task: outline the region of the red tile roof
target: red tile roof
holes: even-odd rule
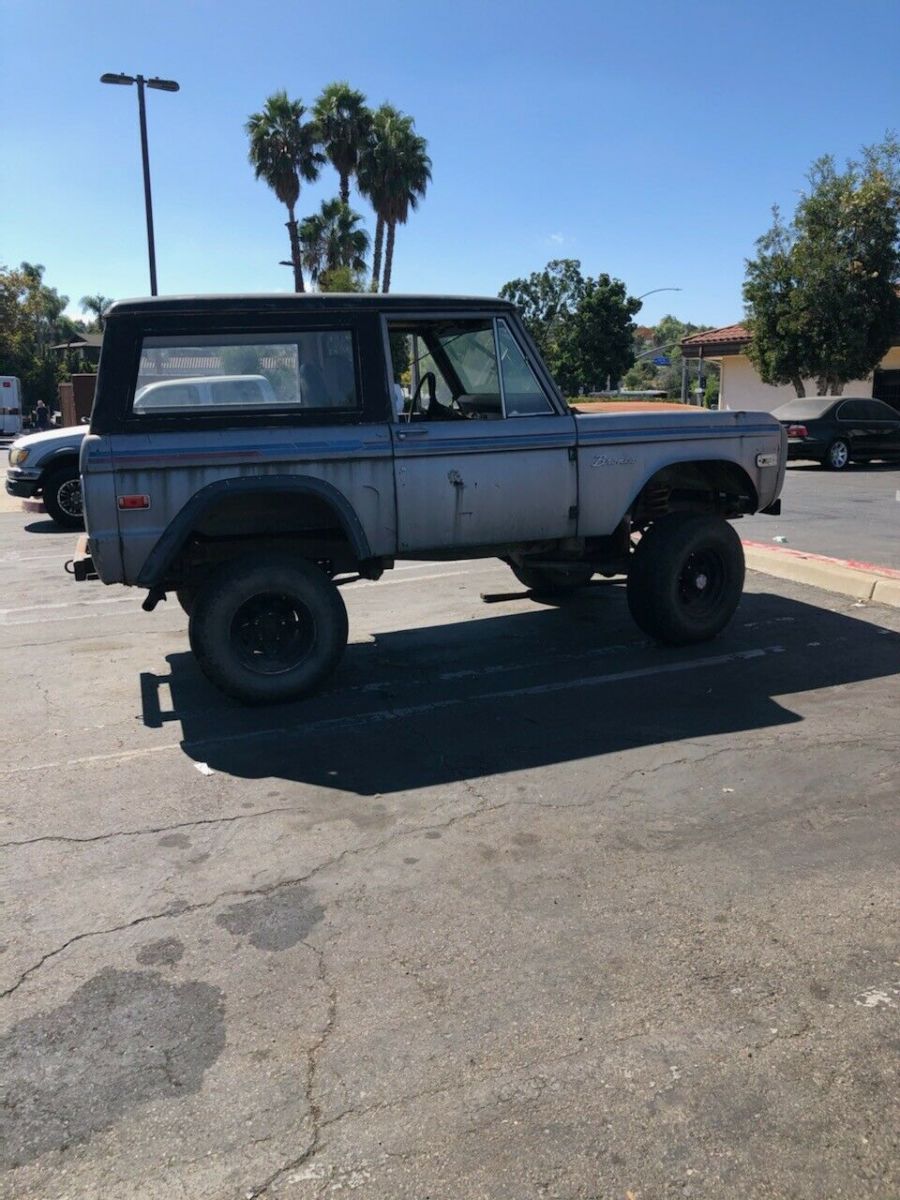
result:
[[[751,339],[747,329],[742,324],[734,324],[729,326],[697,333],[686,338],[681,342],[682,346],[703,345],[714,345],[724,343],[747,342]]]

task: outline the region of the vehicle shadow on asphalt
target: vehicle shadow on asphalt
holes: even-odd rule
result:
[[[351,645],[329,689],[308,700],[278,707],[247,708],[225,697],[204,679],[190,653],[170,655],[168,675],[143,674],[141,678],[143,721],[151,729],[180,722],[184,754],[220,772],[243,778],[277,777],[371,796],[583,759],[633,748],[792,725],[803,719],[776,698],[900,674],[900,635],[875,624],[776,595],[747,593],[730,628],[714,642],[680,649],[662,648],[642,639],[628,616],[622,588],[587,590],[563,606],[507,615],[487,615],[481,620],[377,634],[369,641]]]
[[[63,529],[52,520],[48,518],[44,520],[33,521],[24,526],[24,532],[32,534],[56,534],[65,535],[71,540],[78,536],[78,531]]]

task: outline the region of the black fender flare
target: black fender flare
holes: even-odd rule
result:
[[[161,584],[169,567],[184,546],[195,523],[224,496],[286,492],[299,496],[313,496],[331,505],[359,562],[372,558],[369,542],[358,516],[346,497],[329,482],[313,477],[292,475],[267,475],[220,480],[208,485],[195,494],[179,512],[161,536],[148,556],[136,580],[139,587],[153,588]]]

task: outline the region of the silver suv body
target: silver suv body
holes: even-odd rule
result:
[[[740,595],[744,560],[728,519],[775,506],[785,471],[784,433],[769,414],[696,411],[575,415],[561,396],[512,306],[493,299],[326,295],[155,299],[119,303],[109,311],[91,429],[80,454],[89,550],[76,565],[77,576],[147,588],[149,607],[173,591],[191,614],[191,642],[203,668],[220,686],[246,700],[279,700],[309,692],[334,668],[347,632],[337,584],[360,575],[376,579],[399,558],[501,557],[533,591],[563,591],[585,584],[594,573],[628,575],[630,608],[641,627],[662,640],[684,643],[715,635],[729,619]]]

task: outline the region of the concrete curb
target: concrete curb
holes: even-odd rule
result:
[[[747,568],[794,582],[805,584],[860,600],[871,601],[900,608],[900,572],[891,568],[829,557],[751,541],[743,541]]]

